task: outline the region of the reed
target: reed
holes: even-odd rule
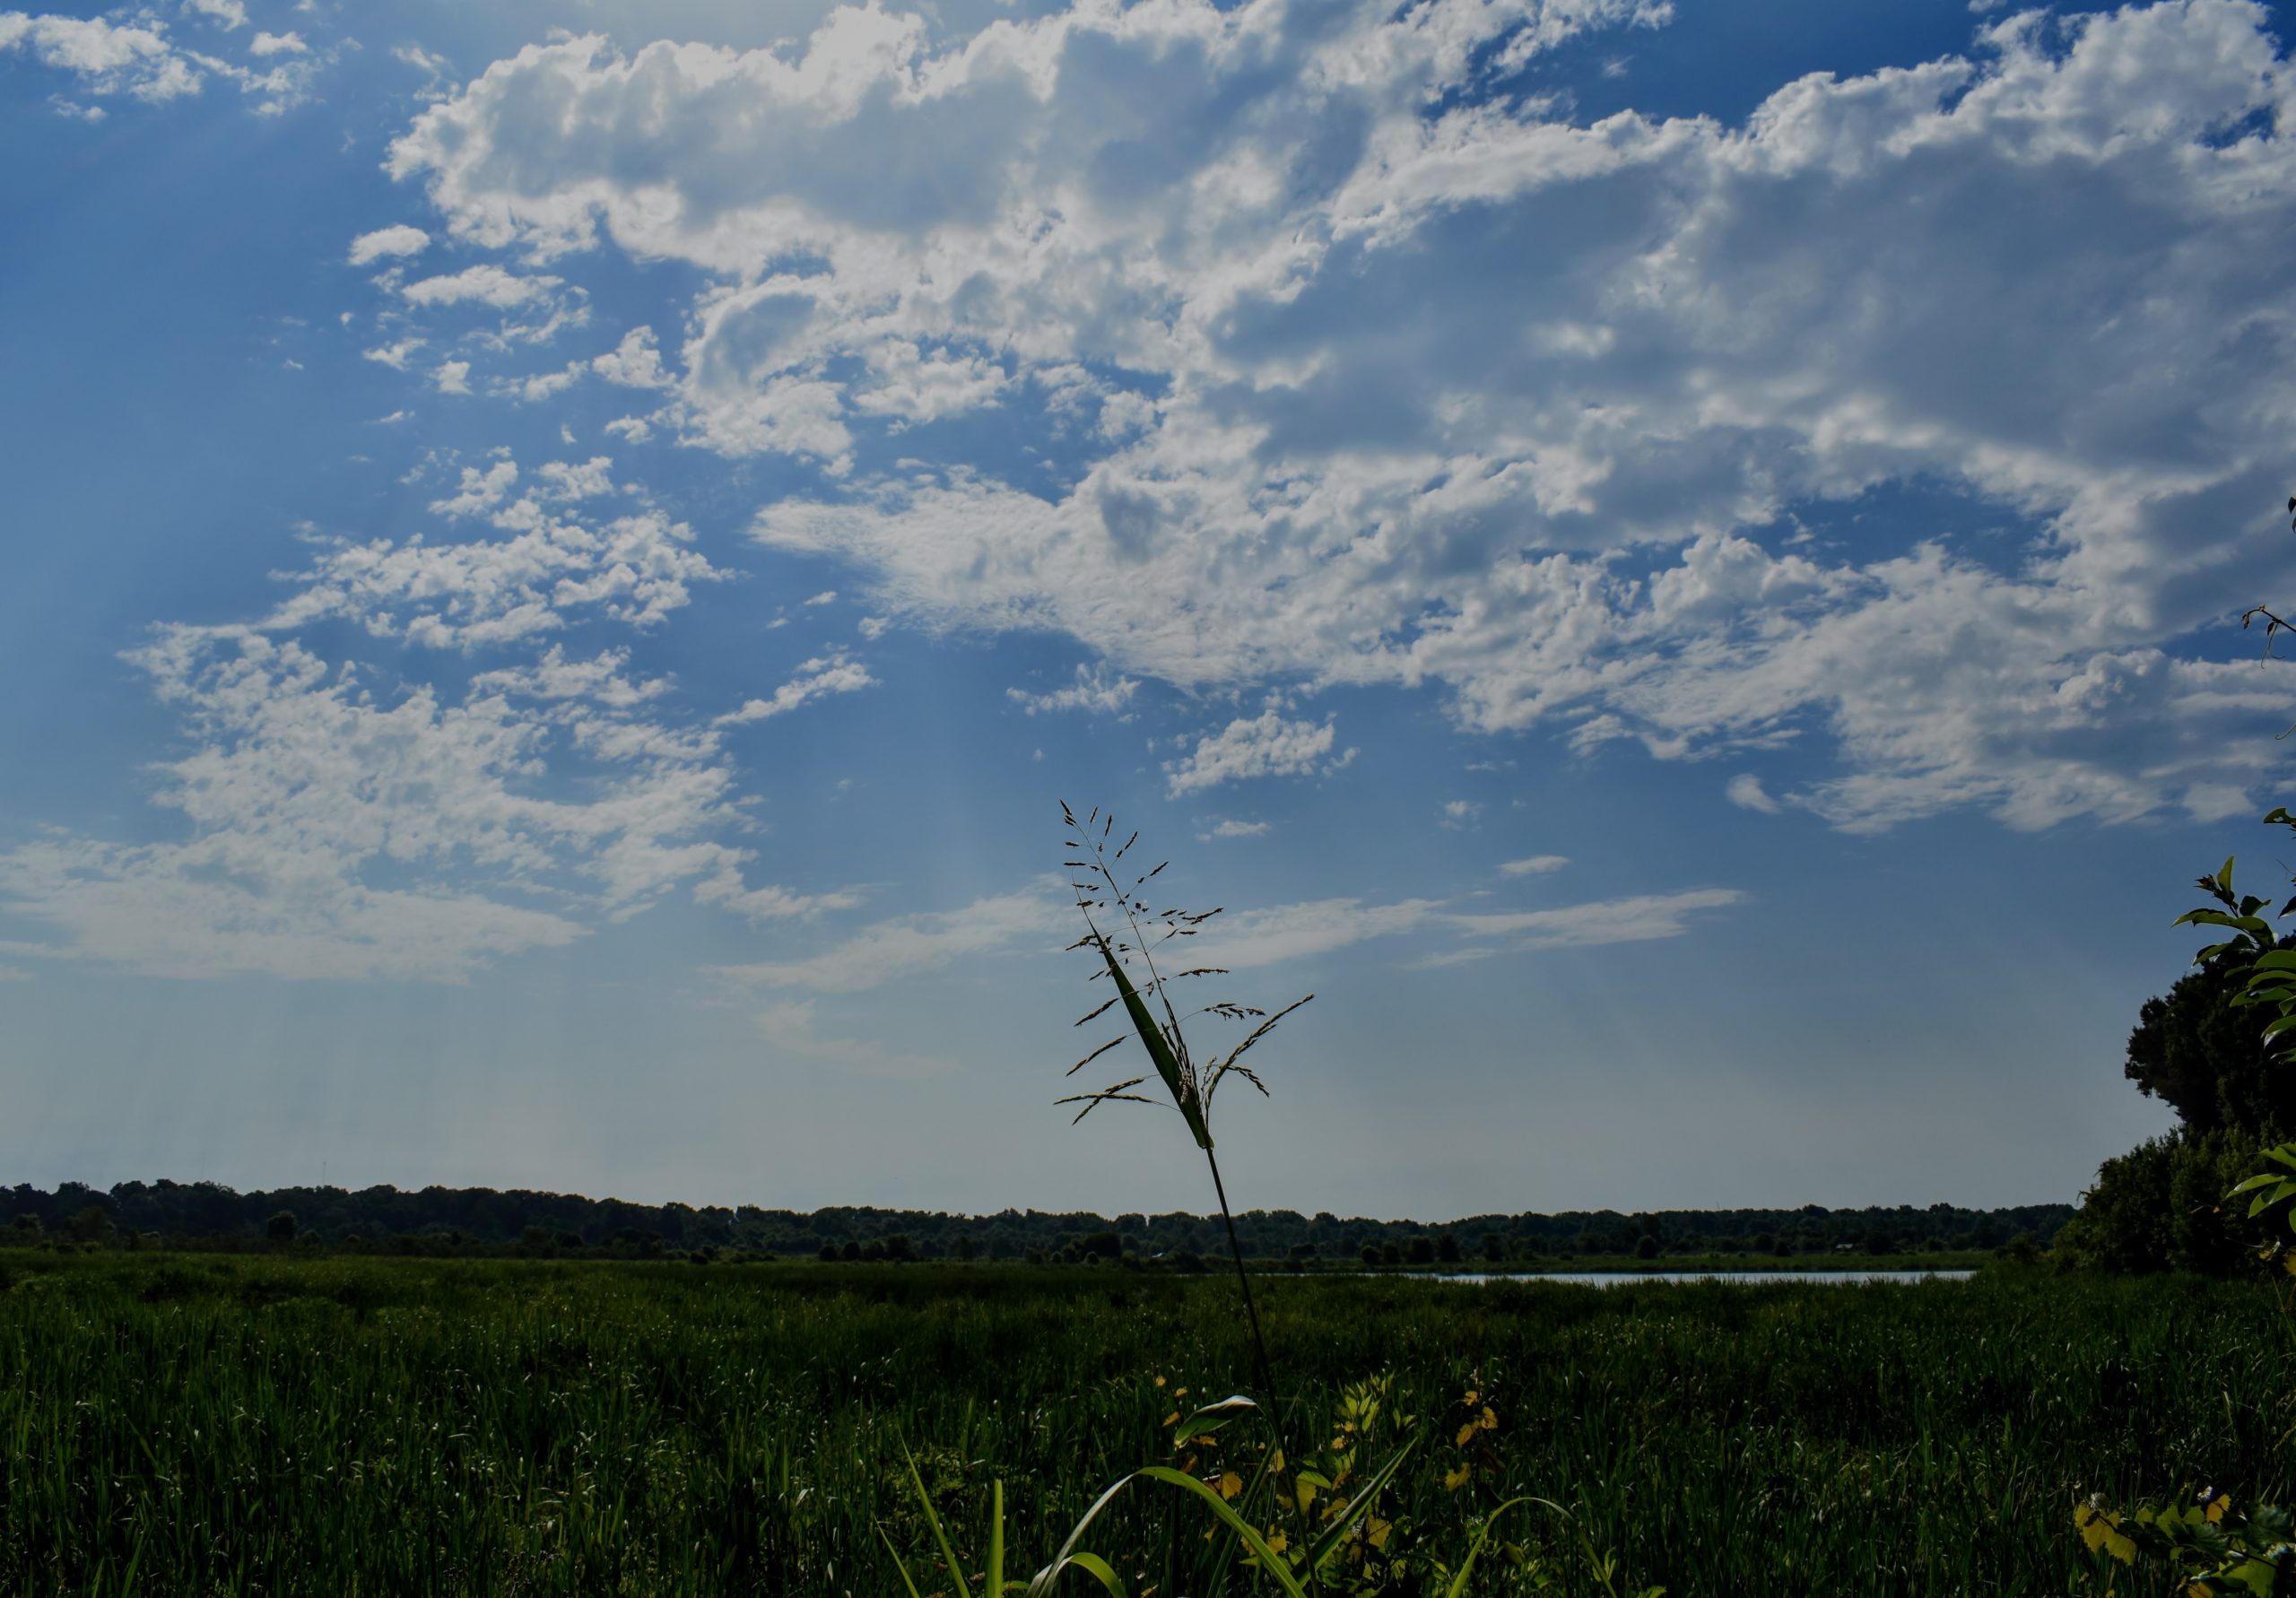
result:
[[[1117,869],[1139,842],[1136,830],[1111,851],[1116,817],[1095,807],[1081,821],[1063,800],[1068,870],[1084,874],[1069,880],[1088,931],[1071,949],[1091,949],[1102,962],[1090,978],[1109,977],[1115,993],[1074,1023],[1082,1028],[1120,1003],[1168,1098],[1137,1091],[1150,1081],[1145,1073],[1057,1101],[1081,1105],[1075,1122],[1110,1101],[1161,1104],[1178,1113],[1205,1160],[1227,1239],[1251,1342],[1255,1374],[1274,1447],[1272,1468],[1285,1514],[1306,1514],[1294,1477],[1297,1456],[1286,1446],[1283,1411],[1250,1278],[1216,1155],[1210,1118],[1219,1088],[1231,1079],[1245,1081],[1267,1098],[1267,1086],[1241,1058],[1275,1029],[1283,1019],[1314,999],[1312,992],[1274,1012],[1230,1000],[1214,1000],[1182,1016],[1171,998],[1174,984],[1230,974],[1223,967],[1184,966],[1167,971],[1158,960],[1158,950],[1192,936],[1223,910],[1151,909],[1143,891],[1170,865],[1167,860],[1125,881]],[[1198,1064],[1182,1023],[1205,1017],[1257,1023],[1228,1052]],[[1123,1044],[1121,1031],[1068,1068],[1069,1076]],[[1120,923],[1126,937],[1102,929],[1101,917]]]

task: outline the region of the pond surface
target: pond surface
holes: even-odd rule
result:
[[[1971,1277],[1970,1270],[1787,1270],[1717,1272],[1611,1272],[1522,1273],[1457,1272],[1434,1276],[1431,1280],[1465,1284],[1480,1284],[1495,1281],[1546,1281],[1601,1288],[1639,1283],[1720,1281],[1736,1283],[1806,1282],[1833,1284],[1887,1282],[1910,1283],[1931,1280],[1959,1281]]]

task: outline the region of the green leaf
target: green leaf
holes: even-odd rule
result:
[[[1147,1007],[1132,985],[1107,939],[1101,936],[1097,942],[1135,1028],[1200,1148],[1209,1151],[1214,1146],[1200,1106],[1182,1074],[1178,1062]]]
[[[961,1594],[969,1591],[961,1565],[950,1543],[914,1459],[904,1440],[902,1446],[904,1459],[925,1519]]]
[[[2270,1598],[2274,1589],[2276,1571],[2274,1567],[2259,1559],[2250,1559],[2225,1574],[2260,1598]]]
[[[992,1483],[992,1501],[988,1539],[988,1560],[986,1586],[990,1598],[1000,1598],[1004,1590],[1004,1559],[1002,1482],[1000,1478]]]
[[[1201,1407],[1174,1426],[1172,1435],[1176,1445],[1196,1437],[1213,1434],[1229,1422],[1257,1411],[1258,1407],[1253,1400],[1242,1394],[1235,1394],[1213,1403]]]
[[[1135,1473],[1138,1476],[1165,1483],[1199,1497],[1222,1523],[1228,1525],[1257,1559],[1261,1571],[1274,1579],[1291,1598],[1306,1598],[1306,1593],[1281,1556],[1275,1552],[1252,1525],[1239,1515],[1209,1487],[1192,1475],[1164,1466],[1148,1466]]]
[[[912,1578],[898,1549],[894,1547],[889,1535],[881,1524],[874,1528],[891,1555],[897,1570],[910,1598],[922,1598],[922,1594]]]
[[[1378,1494],[1394,1476],[1423,1434],[1415,1433],[1405,1439],[1366,1485],[1357,1491],[1345,1511],[1310,1545],[1307,1564],[1309,1570],[1318,1570],[1331,1557],[1352,1525],[1372,1507]]]
[[[1534,1505],[1544,1507],[1569,1519],[1569,1514],[1561,1506],[1544,1498],[1526,1495],[1505,1501],[1492,1510],[1478,1531],[1467,1552],[1446,1593],[1446,1598],[1458,1598],[1465,1591],[1468,1579],[1485,1542],[1491,1535],[1500,1517],[1509,1510],[1521,1505]]]
[[[1127,1598],[1126,1591],[1120,1578],[1106,1560],[1094,1553],[1080,1551],[1066,1556],[1050,1569],[1051,1578],[1056,1582],[1063,1570],[1071,1568],[1078,1568],[1095,1577],[1105,1591],[1116,1598]],[[1025,1590],[1032,1594],[1040,1590],[1032,1583]]]
[[[1078,1550],[1076,1546],[1101,1512],[1135,1478],[1127,1474],[1105,1489],[1070,1531],[1052,1562],[1038,1572],[1025,1590],[1031,1598],[1041,1598],[1050,1594],[1061,1573],[1071,1565],[1093,1557]],[[1091,1565],[1083,1567],[1090,1572]]]

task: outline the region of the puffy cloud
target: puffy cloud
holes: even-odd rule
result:
[[[424,346],[426,341],[420,337],[410,336],[387,344],[370,348],[361,352],[363,358],[392,368],[396,370],[404,370],[413,354]]]
[[[199,91],[204,75],[193,60],[172,46],[160,25],[116,24],[103,19],[0,13],[0,48],[26,50],[45,66],[72,74],[81,92],[99,96],[124,94],[157,103]]]
[[[919,17],[844,6],[787,53],[657,44],[624,56],[593,37],[529,48],[421,114],[390,156],[465,242],[577,271],[602,245],[703,270],[660,424],[702,448],[807,456],[845,483],[762,510],[760,540],[857,562],[885,613],[983,628],[1063,630],[1119,673],[1189,686],[1433,684],[1470,730],[1565,727],[1582,749],[1622,737],[1669,760],[1827,738],[1844,774],[1777,799],[1856,829],[1971,804],[2017,825],[2220,805],[2266,752],[2231,737],[2262,686],[2190,656],[2184,637],[2262,577],[2295,394],[2296,284],[2273,266],[2296,204],[2296,83],[2253,4],[2210,0],[1980,24],[1966,56],[1782,86],[1742,125],[1624,113],[1589,122],[1493,85],[1574,32],[1662,21],[1659,8],[1619,4],[1299,7],[1254,3],[1057,10],[943,39]],[[1052,484],[901,460],[900,433],[991,405],[1066,440]],[[1275,729],[1217,735],[1167,773],[1176,795],[1248,772]]]
[[[1731,778],[1726,788],[1726,796],[1732,803],[1744,808],[1771,814],[1779,813],[1783,808],[1766,790],[1759,777],[1752,773],[1740,773]]]
[[[583,926],[563,914],[516,903],[570,869],[589,879],[607,910],[639,907],[695,866],[662,868],[661,854],[721,814],[728,775],[686,752],[606,756],[600,796],[585,803],[545,797],[533,779],[552,753],[574,754],[589,721],[613,714],[585,708],[561,721],[522,711],[493,684],[455,705],[425,686],[390,700],[374,696],[351,667],[332,668],[303,647],[247,628],[166,628],[136,657],[163,701],[181,711],[198,747],[164,768],[157,801],[185,818],[188,840],[130,847],[83,838],[45,840],[0,855],[0,888],[14,910],[53,925],[79,953],[155,975],[212,976],[250,971],[292,977],[389,977],[460,982],[490,957],[572,941]],[[428,878],[418,887],[380,886],[371,876]]]
[[[1263,836],[1272,829],[1271,823],[1265,821],[1248,822],[1233,819],[1222,819],[1211,827],[1209,830],[1198,834],[1199,840],[1207,841]]]
[[[1234,719],[1218,733],[1203,737],[1186,760],[1166,763],[1167,792],[1175,797],[1234,779],[1327,772],[1349,763],[1355,752],[1352,748],[1331,759],[1335,727],[1329,720],[1321,723],[1285,719],[1273,706],[1257,717]]]
[[[517,275],[491,264],[479,264],[457,273],[421,279],[404,285],[400,292],[408,302],[421,306],[443,305],[474,302],[500,308],[517,307],[546,298],[562,280],[546,275]]]
[[[633,674],[627,647],[577,651],[552,636],[577,624],[648,629],[687,601],[690,585],[718,577],[683,529],[656,512],[590,519],[573,509],[613,491],[604,459],[545,465],[528,482],[506,457],[470,470],[433,513],[484,530],[463,541],[324,540],[281,605],[254,625],[163,626],[131,658],[180,722],[190,751],[158,768],[154,802],[181,819],[183,837],[133,845],[57,831],[0,854],[0,907],[50,928],[56,940],[19,952],[92,960],[149,974],[464,981],[493,960],[580,938],[597,920],[628,918],[684,886],[695,900],[761,922],[854,907],[855,893],[807,894],[748,878],[755,851],[724,841],[749,825],[716,731],[678,708],[670,680]],[[386,689],[352,658],[328,659],[309,640],[323,621],[348,621],[361,634],[487,656],[457,693],[421,680]]]
[[[306,99],[318,73],[334,60],[335,52],[313,53],[296,34],[257,33],[249,52],[267,66],[248,66],[175,44],[158,18],[146,10],[127,22],[0,11],[0,51],[24,50],[47,67],[73,74],[76,92],[100,98],[122,95],[156,104],[198,94],[211,75],[237,84],[258,115],[276,115]],[[186,8],[230,31],[248,24],[244,7],[235,0],[198,0]],[[102,119],[102,108],[59,100],[57,109],[91,122]]]
[[[651,389],[670,387],[673,380],[663,367],[654,332],[650,327],[639,327],[627,332],[614,351],[594,358],[590,365],[606,380],[623,386]]]
[[[578,515],[573,503],[605,491],[603,461],[543,468],[535,489],[518,493],[517,463],[501,458],[484,469],[465,467],[457,491],[431,504],[432,511],[452,520],[482,519],[502,535],[458,542],[327,540],[295,593],[261,624],[268,631],[296,630],[326,615],[349,618],[374,636],[401,638],[423,647],[467,650],[555,631],[590,613],[642,629],[653,627],[690,602],[692,585],[718,580],[722,575],[693,545],[691,530],[651,508],[605,520]]]
[[[1570,864],[1569,857],[1558,855],[1542,855],[1501,863],[1499,869],[1503,876],[1510,878],[1544,874],[1561,869]]]
[[[430,234],[423,229],[408,224],[396,224],[361,234],[352,240],[347,258],[351,265],[363,265],[379,259],[413,256],[427,248],[430,241]]]
[[[876,682],[863,664],[839,656],[811,659],[799,665],[798,675],[778,687],[770,699],[751,698],[737,709],[718,718],[718,725],[739,725],[755,722],[788,712],[813,699],[826,696],[854,691],[874,685]]]
[[[1031,693],[1018,688],[1007,688],[1007,698],[1030,716],[1082,708],[1099,714],[1114,714],[1126,708],[1139,686],[1136,680],[1109,676],[1100,666],[1079,664],[1075,671],[1074,680],[1069,686],[1039,693]]]

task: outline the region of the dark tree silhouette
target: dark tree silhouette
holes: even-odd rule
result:
[[[2262,1033],[2274,1013],[2269,1007],[2233,1005],[2244,985],[2247,959],[2234,955],[2218,958],[2184,976],[2165,995],[2146,1001],[2128,1040],[2125,1074],[2143,1092],[2169,1103],[2191,1132],[2211,1132],[2231,1128],[2286,1135],[2296,1129],[2296,1073],[2271,1058]],[[2280,947],[2296,947],[2296,938],[2283,938]]]

